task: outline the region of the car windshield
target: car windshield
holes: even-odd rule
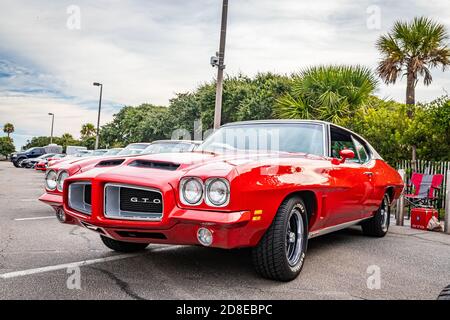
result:
[[[142,153],[143,154],[165,153],[175,153],[191,151],[192,149],[192,144],[184,142],[155,142],[148,146]]]
[[[278,152],[301,153],[320,155],[324,155],[324,133],[322,125],[313,123],[259,123],[251,124],[235,125],[223,127],[210,136],[197,150],[205,152],[222,153],[237,151],[273,151]]]
[[[149,145],[147,144],[141,144],[137,143],[135,144],[131,144],[118,153],[116,154],[120,156],[127,155],[134,155],[141,154],[144,149]]]

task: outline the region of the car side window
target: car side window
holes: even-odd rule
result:
[[[336,158],[340,158],[340,151],[344,149],[348,149],[352,150],[355,154],[355,158],[346,161],[353,162],[360,162],[355,144],[351,134],[341,129],[332,126],[330,129],[331,137],[331,157]]]
[[[369,159],[369,155],[367,151],[365,146],[357,139],[353,137],[354,142],[356,150],[355,156],[359,158],[360,163],[364,163],[368,161]]]

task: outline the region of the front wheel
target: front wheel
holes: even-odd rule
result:
[[[373,217],[367,220],[362,222],[361,226],[364,234],[368,236],[379,237],[384,237],[388,231],[389,226],[390,222],[390,199],[387,193],[384,196],[379,208]]]
[[[13,161],[13,165],[17,168],[18,168],[22,165],[20,164],[26,159],[24,158],[20,158],[15,161]]]
[[[300,273],[302,268],[307,247],[308,235],[308,216],[307,209],[303,201],[300,197],[291,197],[283,202],[279,208],[275,217],[271,225],[262,238],[257,246],[253,249],[252,253],[253,263],[257,273],[266,278],[281,281],[289,281],[295,279]]]
[[[142,243],[126,242],[117,240],[101,235],[101,239],[104,244],[109,248],[115,251],[119,252],[128,253],[141,251],[145,249],[149,244],[147,243]]]

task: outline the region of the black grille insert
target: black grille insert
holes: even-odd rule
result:
[[[85,185],[84,190],[84,202],[90,205],[91,205],[91,185]]]
[[[165,170],[173,171],[177,170],[180,165],[181,164],[177,164],[169,162],[150,161],[148,160],[136,160],[132,162],[128,165],[135,167],[149,168]]]
[[[120,187],[120,210],[123,211],[133,212],[150,213],[162,213],[162,196],[159,192],[147,190],[130,188],[124,187]]]

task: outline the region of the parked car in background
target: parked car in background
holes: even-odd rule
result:
[[[150,154],[163,153],[184,152],[188,152],[192,151],[202,143],[202,141],[184,140],[158,140],[151,143],[148,147],[143,150],[141,154]]]
[[[62,153],[63,147],[55,144],[49,144],[49,145],[42,147],[36,147],[30,148],[25,151],[14,153],[11,156],[11,162],[13,162],[14,166],[17,167],[21,167],[22,162],[27,159],[33,159],[41,156],[45,154],[53,154]]]
[[[48,166],[52,166],[58,163],[68,161],[77,161],[81,159],[82,158],[84,158],[92,156],[93,152],[92,150],[80,150],[76,153],[71,155],[67,155],[63,158],[53,160],[49,161]]]
[[[115,155],[120,156],[124,156],[137,155],[142,153],[144,149],[145,149],[152,143],[132,143],[128,145],[122,150]]]
[[[87,147],[81,146],[67,146],[66,149],[66,154],[69,156],[75,155],[76,154],[80,151],[85,150],[87,150]]]
[[[288,282],[298,276],[303,266],[308,239],[359,224],[366,236],[382,237],[388,232],[390,217],[390,205],[402,192],[403,182],[399,174],[384,161],[369,143],[360,136],[346,129],[327,122],[307,121],[268,120],[227,124],[213,133],[196,151],[179,154],[155,154],[121,159],[114,163],[98,163],[95,169],[71,175],[50,170],[47,177],[47,189],[63,191],[63,210],[58,210],[58,218],[63,223],[80,225],[98,233],[104,244],[115,251],[130,252],[142,250],[152,243],[208,246],[228,249],[246,247],[252,247],[254,268],[262,277]]]
[[[27,159],[36,158],[41,156],[47,153],[44,147],[34,147],[26,150],[22,152],[13,153],[11,156],[11,161],[15,167],[21,167],[22,162]]]
[[[66,154],[55,154],[57,155],[53,155],[53,156],[46,159],[42,159],[38,162],[35,164],[34,169],[40,171],[46,171],[49,162],[54,161],[60,160],[66,156]]]
[[[108,149],[108,151],[102,156],[112,156],[116,155],[125,148],[110,148],[112,149]]]
[[[93,150],[91,156],[101,156],[105,155],[108,151],[107,149],[95,149],[97,150]]]
[[[56,164],[49,167],[46,176],[45,193],[38,199],[54,208],[57,213],[62,211],[62,191],[64,179],[70,176],[84,172],[94,168],[111,168],[120,164],[128,158],[141,156],[144,151],[146,154],[159,153],[170,153],[189,152],[202,143],[198,141],[182,140],[160,140],[150,143],[134,143],[129,145],[114,156],[92,157],[81,159],[71,159]],[[150,148],[150,146],[155,146],[155,148]]]
[[[41,161],[47,160],[47,159],[52,157],[56,155],[53,153],[47,153],[45,154],[40,156],[36,158],[32,158],[23,160],[20,165],[20,167],[27,168],[34,168],[37,163]]]

